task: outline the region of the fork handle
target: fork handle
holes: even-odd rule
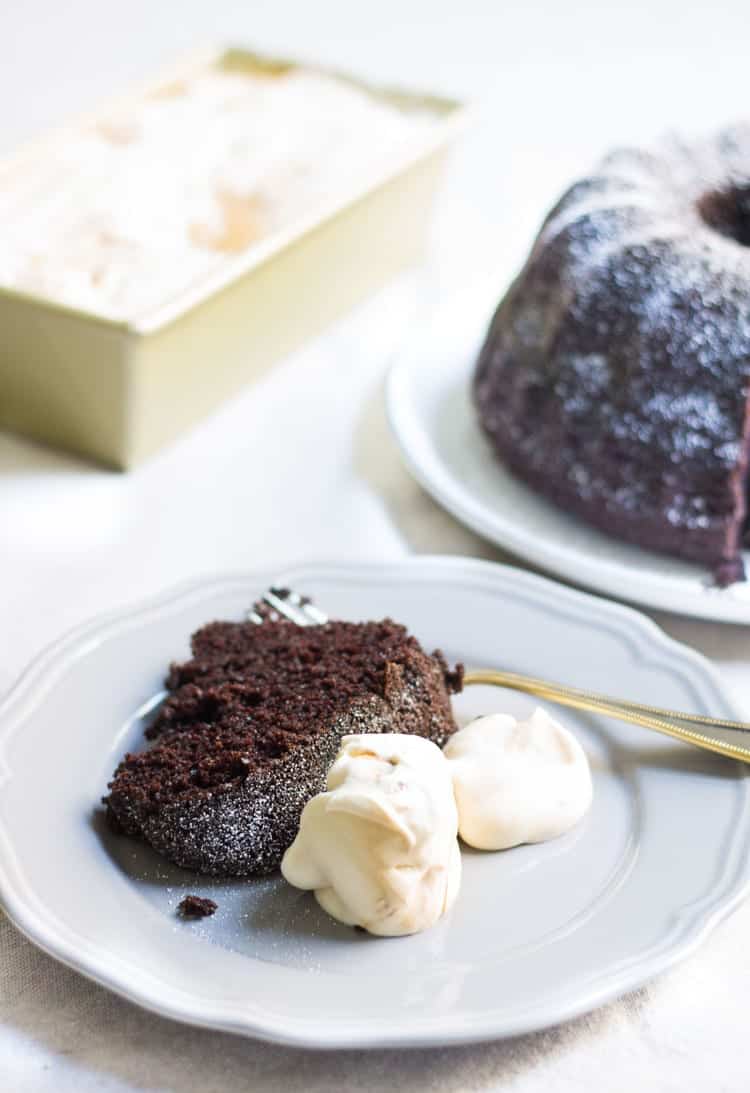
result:
[[[561,705],[607,715],[628,723],[651,729],[706,750],[750,764],[750,748],[718,740],[711,736],[682,726],[679,721],[708,726],[724,728],[743,733],[750,732],[750,723],[690,714],[613,698],[576,688],[566,687],[547,681],[514,673],[488,669],[468,670],[464,675],[464,684],[468,686],[480,684],[497,686],[530,694]]]

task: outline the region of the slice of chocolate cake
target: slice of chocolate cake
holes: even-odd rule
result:
[[[273,870],[296,835],[300,814],[309,798],[324,789],[325,775],[346,733],[411,732],[442,745],[455,728],[449,694],[461,690],[462,667],[451,672],[439,651],[429,657],[406,629],[390,620],[363,623],[335,622],[303,629],[287,621],[252,623],[213,622],[192,636],[192,660],[172,666],[166,683],[170,693],[147,735],[155,742],[145,751],[126,755],[115,772],[105,804],[114,828],[141,837],[178,865],[214,875],[252,875]]]

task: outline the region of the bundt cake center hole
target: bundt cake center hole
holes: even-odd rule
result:
[[[737,185],[723,190],[709,191],[700,198],[697,205],[700,216],[707,225],[718,233],[744,246],[750,246],[750,185],[742,186]]]

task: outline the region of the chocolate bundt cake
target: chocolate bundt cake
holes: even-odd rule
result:
[[[707,565],[721,585],[744,577],[740,551],[747,536],[750,360],[750,125],[733,129],[692,147],[674,140],[659,151],[622,150],[607,156],[594,175],[574,185],[546,218],[526,263],[494,315],[474,375],[474,397],[481,425],[501,461],[516,475],[557,505],[620,539]]]
[[[252,875],[273,870],[296,835],[300,814],[308,799],[325,788],[325,776],[346,733],[411,732],[442,745],[455,728],[449,694],[461,688],[462,668],[450,671],[440,652],[428,656],[406,629],[390,620],[363,623],[333,622],[304,629],[284,620],[262,624],[215,622],[200,629],[192,638],[192,660],[172,666],[166,683],[170,693],[146,734],[154,743],[144,751],[126,755],[117,768],[104,801],[110,821],[117,830],[141,837],[178,865],[215,875]]]

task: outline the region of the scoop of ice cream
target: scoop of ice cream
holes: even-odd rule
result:
[[[538,707],[528,720],[520,722],[512,716],[499,714],[478,718],[453,736],[443,750],[452,772],[459,817],[459,833],[465,842],[476,848],[490,850],[506,849],[523,843],[537,843],[560,836],[579,822],[589,808],[592,798],[592,780],[586,756],[575,736]]]
[[[388,936],[412,934],[432,926],[452,905],[459,890],[461,866],[457,837],[458,820],[449,766],[439,748],[429,740],[406,734],[369,734],[346,736],[327,777],[327,790],[310,800],[302,813],[298,835],[284,857],[281,868],[288,882],[302,889],[313,889],[320,905],[333,917],[349,925],[359,925],[371,933]]]

